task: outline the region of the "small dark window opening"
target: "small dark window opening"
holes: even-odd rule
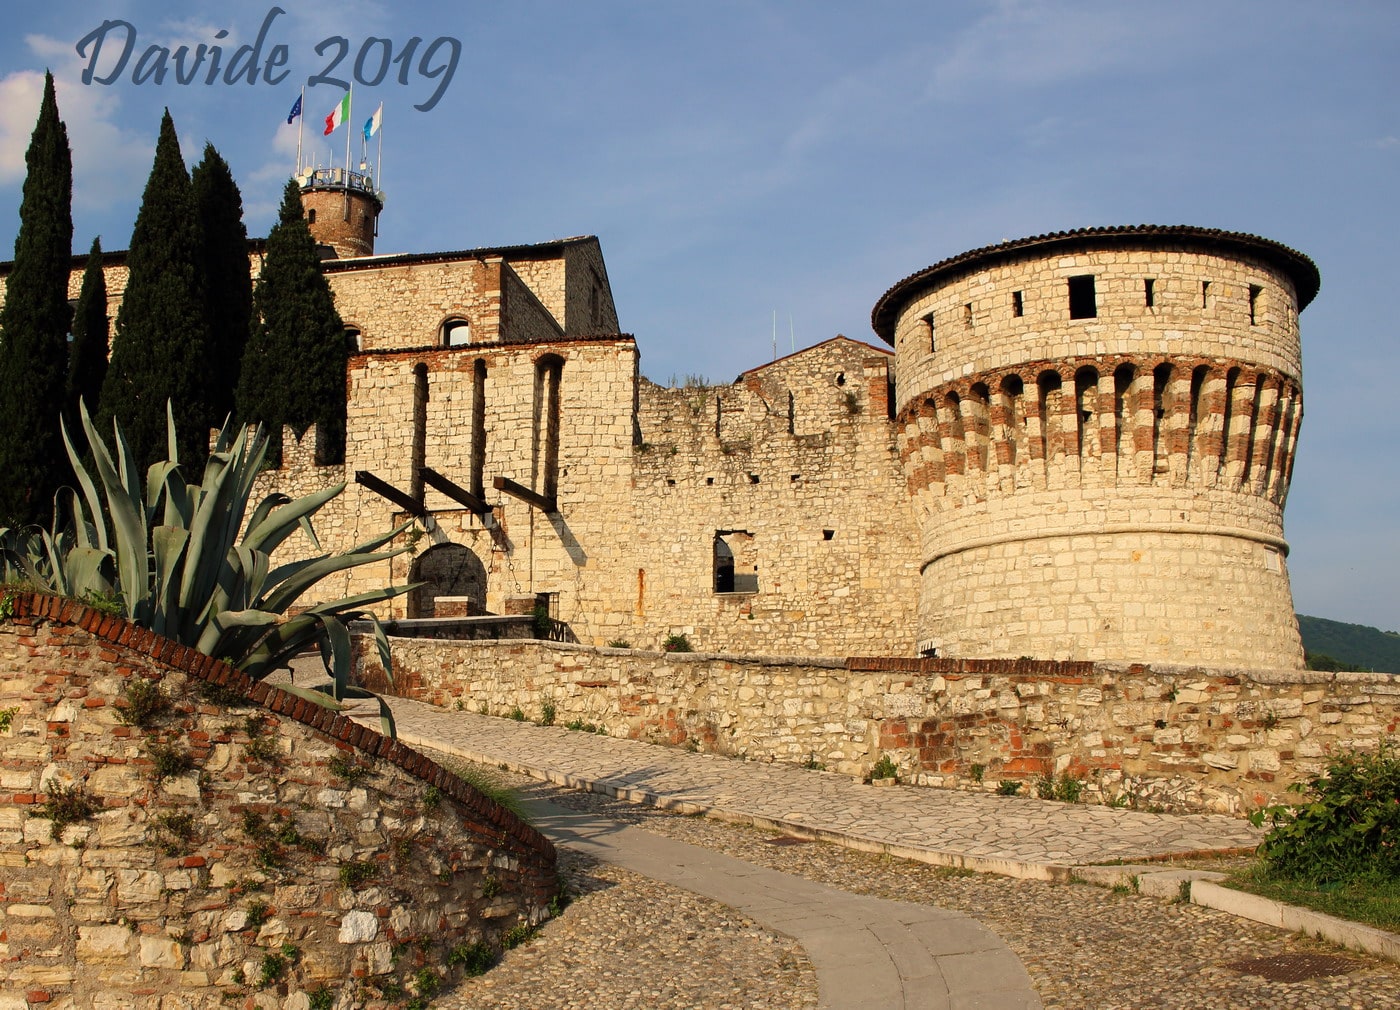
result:
[[[316,211],[313,207],[313,209],[308,210],[307,215],[309,225],[316,223]]]
[[[713,581],[715,593],[758,593],[758,580],[752,534],[742,530],[716,530],[713,543]]]
[[[1248,293],[1249,303],[1249,319],[1250,325],[1257,325],[1257,312],[1259,300],[1262,293],[1262,287],[1255,285],[1249,285]]]
[[[838,387],[844,387],[846,380],[844,372],[839,372],[836,377],[835,382]]]
[[[1068,278],[1070,319],[1097,318],[1095,279],[1094,275],[1081,275]]]
[[[1021,291],[1014,291],[1012,294],[1012,305],[1014,317],[1022,317],[1024,313],[1023,294]]]
[[[790,481],[795,483],[800,480],[801,474],[791,474],[790,477]]]
[[[1203,309],[1208,307],[1208,297],[1210,282],[1208,281],[1202,281],[1201,286],[1201,306]]]
[[[753,473],[749,473],[748,477],[751,484],[756,484],[760,483],[760,479],[759,475]]]
[[[358,328],[351,326],[347,326],[344,330],[347,354],[358,354],[361,349],[361,332]]]
[[[1144,279],[1144,287],[1145,307],[1150,308],[1154,307],[1155,302],[1154,295],[1154,289],[1155,281],[1151,277]]]
[[[971,303],[966,303],[964,306],[964,323],[966,327],[972,327],[973,323],[973,308]]]
[[[714,477],[707,477],[706,482],[707,486],[713,486],[714,482]]]
[[[928,349],[930,353],[936,351],[936,335],[934,317],[934,313],[931,312],[921,318],[927,327]]]
[[[833,540],[835,531],[834,529],[823,529],[822,534],[824,542]]]
[[[675,479],[671,478],[667,478],[666,482],[668,486],[674,487],[676,483]]]

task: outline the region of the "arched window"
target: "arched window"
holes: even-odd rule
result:
[[[362,333],[358,326],[347,324],[344,329],[347,353],[352,354],[359,353],[362,349]]]
[[[469,321],[460,317],[453,317],[444,321],[440,328],[440,341],[442,346],[451,347],[463,346],[471,343],[470,326]]]

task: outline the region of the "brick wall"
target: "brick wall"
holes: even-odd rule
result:
[[[254,997],[269,957],[286,958],[285,976],[262,988],[259,1000],[314,991],[323,984],[372,1006],[383,983],[403,984],[424,967],[448,977],[451,948],[494,938],[513,924],[539,922],[556,887],[553,848],[537,832],[419,754],[294,695],[247,680],[230,667],[114,618],[57,598],[7,595],[8,618],[0,626],[0,710],[9,713],[0,760],[0,1005],[147,1006],[213,1008]],[[55,833],[44,805],[66,787],[80,790],[94,810]],[[170,707],[144,728],[124,723],[135,684],[154,685]],[[356,866],[362,879],[346,883],[340,872]]]
[[[538,642],[450,642],[392,639],[397,689],[411,698],[503,716],[516,706],[536,720],[546,699],[554,704],[559,725],[576,719],[604,727],[611,734],[761,760],[819,763],[831,771],[863,776],[883,754],[899,765],[901,777],[917,784],[992,791],[1002,779],[1021,781],[1023,794],[1033,793],[1035,778],[1068,774],[1084,781],[1088,800],[1181,810],[1241,813],[1287,798],[1286,787],[1322,772],[1330,756],[1375,748],[1400,726],[1400,678],[1388,675],[1031,661],[874,658],[849,660],[643,652]],[[384,686],[371,651],[358,661],[369,686]]]

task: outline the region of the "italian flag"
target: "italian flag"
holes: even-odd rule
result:
[[[344,122],[348,120],[350,115],[350,96],[348,92],[331,113],[325,117],[325,126],[324,135],[330,135]]]

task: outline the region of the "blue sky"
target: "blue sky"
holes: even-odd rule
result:
[[[210,140],[229,161],[242,188],[250,234],[265,235],[296,156],[297,130],[283,123],[303,81],[325,68],[316,46],[333,35],[348,39],[347,73],[367,38],[387,39],[391,58],[420,36],[402,86],[394,63],[379,88],[355,87],[355,123],[385,103],[381,180],[387,195],[378,251],[423,251],[533,242],[586,233],[600,236],[623,328],[638,337],[644,373],[659,382],[693,373],[723,382],[771,357],[774,311],[781,352],[841,334],[870,341],[869,309],[884,290],[908,273],[970,248],[1059,229],[1116,224],[1188,224],[1256,233],[1302,250],[1320,265],[1322,294],[1302,315],[1306,416],[1286,519],[1294,593],[1300,612],[1400,630],[1400,414],[1394,407],[1400,364],[1394,295],[1400,287],[1400,6],[1393,3],[1239,2],[772,2],[407,2],[282,0],[262,54],[287,46],[286,81],[224,84],[134,83],[133,70],[147,45],[223,45],[227,57],[257,36],[272,3],[155,3],[144,0],[55,0],[11,12],[0,45],[0,247],[7,258],[16,228],[24,156],[45,66],[53,69],[75,157],[75,247],[125,248],[151,160],[161,109],[170,106],[189,163]],[[108,19],[130,22],[136,35],[126,70],[113,85],[83,84],[76,42]],[[342,93],[326,84],[308,90],[305,153],[323,163],[343,159],[343,132],[332,150],[315,129]],[[422,60],[437,37],[461,42],[459,63],[431,111],[416,111],[442,83],[450,42]],[[114,31],[95,71],[108,74],[125,32]],[[370,43],[362,67],[369,78],[386,44]]]

